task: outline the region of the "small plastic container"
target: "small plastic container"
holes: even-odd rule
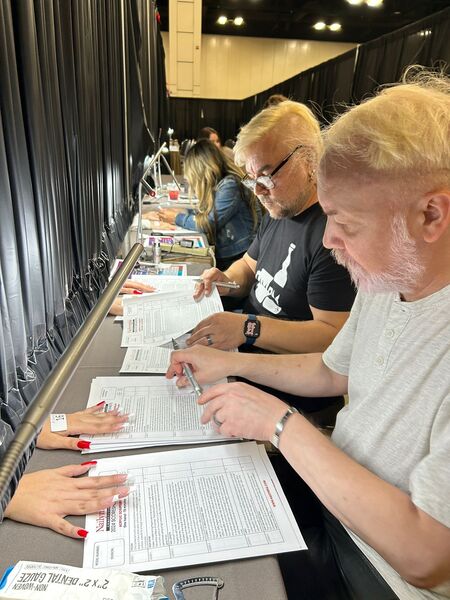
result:
[[[173,201],[174,201],[178,200],[179,194],[179,190],[169,190],[169,199]]]

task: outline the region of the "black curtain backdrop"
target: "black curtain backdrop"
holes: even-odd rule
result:
[[[196,137],[200,127],[209,126],[218,130],[223,140],[236,136],[241,126],[249,121],[255,113],[261,110],[267,98],[274,93],[283,94],[291,99],[307,104],[318,116],[324,124],[341,112],[346,104],[357,102],[383,84],[399,81],[406,67],[412,64],[419,64],[430,67],[436,67],[440,64],[450,65],[450,7],[420,21],[368,43],[302,73],[255,95],[242,100],[217,100],[170,97],[170,124],[174,131],[174,136],[180,140]]]
[[[160,54],[155,50],[159,42],[154,3],[143,0],[126,0],[124,14],[120,10],[121,3],[108,0],[27,1],[3,0],[0,4],[0,313],[2,325],[0,332],[0,461],[23,416],[45,379],[97,300],[108,279],[109,268],[133,216],[133,199],[125,193],[138,175],[146,153],[153,149],[146,121],[156,130],[166,97],[165,80],[160,82]],[[22,461],[7,497],[2,500],[0,519],[30,455],[31,449]],[[140,73],[151,78],[152,95],[144,101]],[[126,180],[125,164],[130,165],[130,186]],[[125,97],[129,108],[125,116]],[[128,157],[124,153],[128,141]],[[126,78],[124,83],[124,54]]]
[[[243,101],[182,98],[171,97],[169,101],[170,110],[169,117],[169,124],[174,130],[173,137],[181,141],[188,138],[196,138],[200,130],[204,127],[211,127],[219,132],[222,142],[229,138],[234,138],[241,125],[245,124],[246,120],[243,111]]]
[[[428,66],[436,66],[439,62],[450,66],[450,8],[447,9],[391,34],[386,35],[360,47],[356,64],[353,91],[353,98],[360,100],[372,92],[381,84],[398,81],[407,65],[418,64]]]

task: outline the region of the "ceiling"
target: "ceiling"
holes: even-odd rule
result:
[[[363,43],[405,26],[450,6],[450,0],[385,0],[380,8],[372,8],[366,5],[352,6],[345,0],[202,0],[202,33],[207,34],[237,35],[245,36]],[[161,29],[168,32],[168,0],[156,0],[161,16]],[[342,29],[338,33],[329,30],[317,31],[312,27],[318,20],[327,23],[340,22]],[[218,17],[223,14],[230,19],[242,15],[245,24],[240,27],[229,24],[222,26],[216,23]]]

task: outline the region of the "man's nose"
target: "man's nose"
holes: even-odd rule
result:
[[[266,196],[267,195],[269,194],[269,190],[264,186],[256,182],[255,189],[255,193],[257,196],[262,195]]]
[[[343,249],[344,245],[341,239],[335,232],[332,224],[329,217],[327,221],[323,237],[323,247],[330,249]]]

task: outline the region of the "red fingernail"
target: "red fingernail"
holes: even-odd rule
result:
[[[91,460],[93,461],[88,461],[81,463],[81,466],[93,465],[97,464],[97,461],[95,460]]]
[[[97,402],[96,406],[100,406],[106,403],[104,402],[106,401],[102,401],[98,403]]]
[[[79,529],[77,532],[78,536],[82,538],[86,538],[88,534],[88,531],[83,529]]]
[[[77,443],[77,447],[80,449],[89,449],[91,444],[91,442],[83,440],[79,440]]]
[[[133,290],[133,294],[137,295],[141,295],[143,292],[139,290]]]

